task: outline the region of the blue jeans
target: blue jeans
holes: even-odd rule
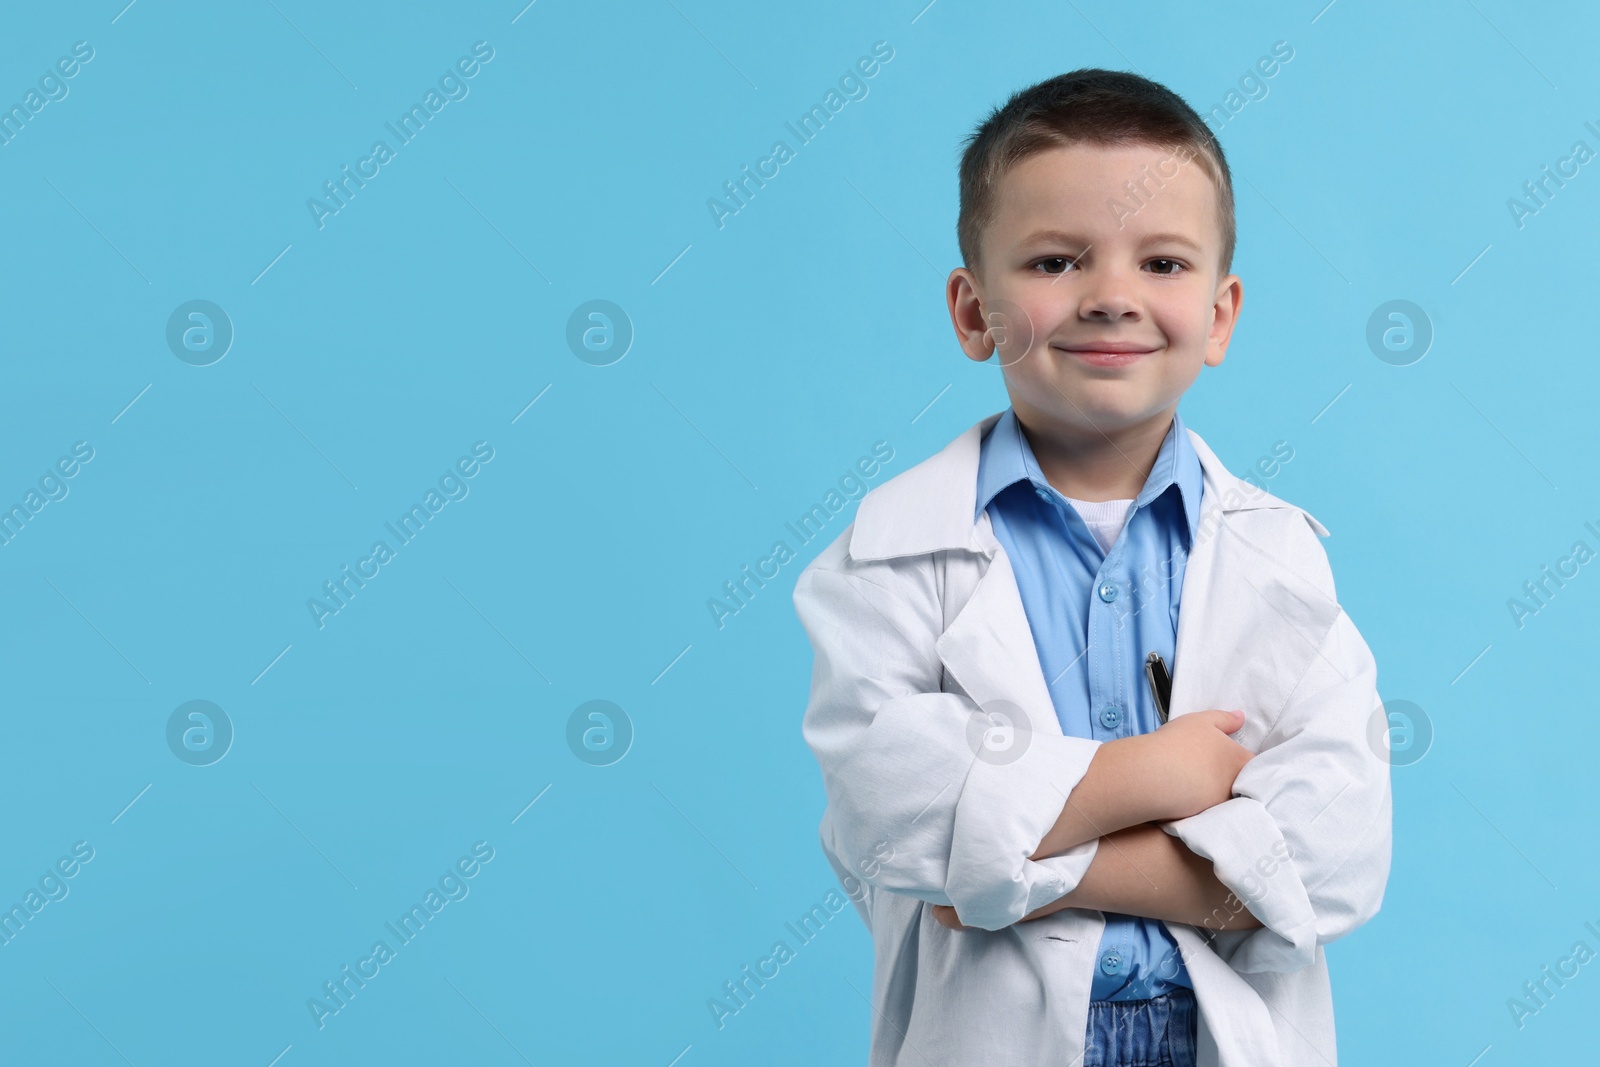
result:
[[[1192,990],[1181,989],[1149,999],[1090,1002],[1083,1067],[1194,1067],[1196,1060],[1198,1009]]]

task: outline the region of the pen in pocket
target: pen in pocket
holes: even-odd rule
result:
[[[1158,652],[1151,651],[1146,658],[1145,672],[1160,723],[1164,724],[1168,722],[1171,693],[1171,677],[1164,660]]]

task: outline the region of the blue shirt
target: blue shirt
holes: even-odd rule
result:
[[[1010,560],[1057,716],[1064,734],[1104,741],[1152,731],[1160,725],[1144,672],[1146,654],[1158,651],[1175,675],[1174,654],[1183,574],[1199,517],[1202,488],[1201,463],[1176,412],[1143,488],[1128,509],[1125,524],[1108,552],[1102,549],[1073,505],[1047,481],[1012,409],[1006,410],[981,444],[975,519],[987,507],[996,536]],[[1143,999],[1193,985],[1174,938],[1161,920],[1107,912],[1090,999],[1094,1000]]]

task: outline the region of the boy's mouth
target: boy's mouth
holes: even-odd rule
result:
[[[1062,349],[1092,366],[1103,367],[1119,367],[1128,365],[1157,350],[1152,346],[1131,342],[1096,341],[1066,347]]]

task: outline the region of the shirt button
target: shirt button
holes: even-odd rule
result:
[[[1115,729],[1122,720],[1121,710],[1115,706],[1108,706],[1101,711],[1099,718],[1102,725],[1107,729]]]
[[[1110,951],[1101,957],[1100,967],[1103,972],[1109,975],[1116,975],[1121,973],[1123,965],[1122,957],[1116,951]]]
[[[1119,592],[1116,585],[1109,581],[1105,581],[1099,586],[1098,593],[1102,601],[1109,602],[1114,601]]]

